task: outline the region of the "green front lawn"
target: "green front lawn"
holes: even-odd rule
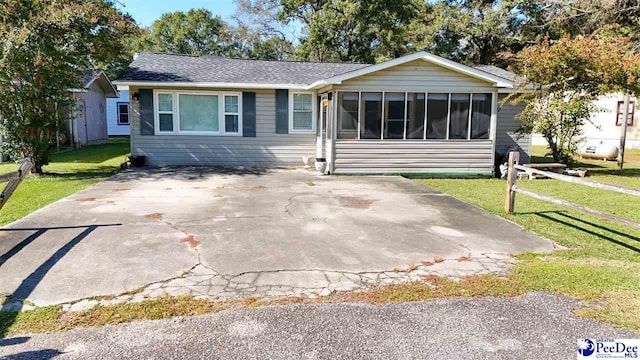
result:
[[[32,174],[23,181],[6,204],[0,211],[0,225],[5,225],[29,214],[38,209],[90,186],[109,177],[119,170],[119,166],[129,152],[129,138],[116,138],[110,140],[105,144],[88,146],[84,148],[60,153],[55,155],[50,165],[43,167],[46,174],[37,176]],[[0,174],[16,170],[20,164],[12,163],[0,164]]]
[[[504,214],[505,181],[494,179],[428,179],[415,181],[454,196],[521,225],[528,230],[553,241],[567,249],[544,254],[524,254],[514,269],[514,279],[528,290],[538,290],[559,292],[594,304],[593,308],[578,310],[580,314],[630,328],[640,330],[640,230],[615,223],[518,194],[516,198],[516,215]],[[640,198],[554,180],[519,180],[518,185],[537,192],[563,199],[640,223]],[[580,164],[591,172],[590,180],[640,188],[640,151],[627,150],[625,170],[617,170],[615,162],[585,161]],[[545,148],[535,147],[533,162],[548,161],[544,156]]]

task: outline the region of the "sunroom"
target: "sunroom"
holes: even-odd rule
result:
[[[437,64],[424,58],[418,58],[344,79],[338,79],[337,83],[319,91],[321,110],[318,117],[318,153],[325,154],[332,174],[377,174],[421,173],[454,175],[458,174],[489,175],[493,172],[498,104],[498,88],[511,86],[475,71],[471,68],[458,64]]]

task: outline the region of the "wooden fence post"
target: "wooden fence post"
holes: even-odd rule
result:
[[[15,190],[18,186],[30,172],[32,168],[33,164],[30,158],[26,158],[23,162],[18,170],[11,173],[0,175],[0,182],[5,181],[9,181],[0,194],[0,209],[4,206]]]
[[[513,151],[509,153],[508,165],[507,182],[505,202],[505,212],[508,214],[513,214],[515,205],[515,192],[512,187],[515,185],[517,177],[517,171],[514,167],[514,165],[519,163],[519,152]]]

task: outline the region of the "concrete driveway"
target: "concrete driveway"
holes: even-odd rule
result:
[[[476,273],[504,273],[511,262],[508,254],[530,251],[548,251],[554,249],[551,242],[526,232],[520,227],[460,201],[399,177],[321,177],[298,169],[247,170],[212,168],[171,168],[126,172],[38,211],[0,231],[0,293],[11,294],[15,302],[26,298],[37,305],[59,304],[100,295],[120,294],[137,288],[139,293],[122,295],[110,301],[125,302],[167,295],[187,295],[228,297],[250,295],[319,295],[375,284],[418,280],[429,274],[457,277]],[[86,299],[80,306],[94,305],[95,301]]]

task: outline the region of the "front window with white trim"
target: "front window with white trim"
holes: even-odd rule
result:
[[[179,94],[179,116],[178,120],[180,125],[180,132],[211,132],[216,133],[220,131],[218,100],[218,95],[190,94]]]
[[[315,132],[315,123],[313,120],[315,116],[314,94],[309,92],[301,93],[303,92],[292,92],[290,102],[290,132]]]
[[[155,99],[155,109],[156,133],[161,134],[204,135],[241,135],[242,122],[241,115],[241,95],[236,93],[189,91],[157,91]]]

